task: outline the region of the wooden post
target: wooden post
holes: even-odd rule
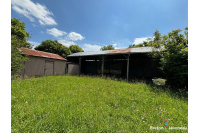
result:
[[[129,81],[129,60],[130,54],[126,55],[124,55],[127,59],[127,81]]]
[[[98,74],[97,69],[97,59],[95,59],[95,70],[96,68],[95,74],[97,75]]]
[[[129,61],[130,53],[127,57],[127,81],[129,81]]]
[[[104,58],[105,58],[103,54],[102,59],[102,71],[101,69],[102,73],[102,77],[104,73]]]
[[[81,73],[81,61],[82,57],[77,58],[79,59],[79,76]]]

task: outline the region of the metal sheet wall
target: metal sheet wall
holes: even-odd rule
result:
[[[61,75],[65,74],[66,61],[58,60],[47,58],[38,57],[32,56],[28,56],[28,59],[30,59],[23,64],[25,64],[25,68],[24,68],[18,73],[22,76],[40,76],[45,75],[45,61],[53,61],[54,63],[54,75]]]

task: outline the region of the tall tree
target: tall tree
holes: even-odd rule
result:
[[[180,34],[181,30],[179,28],[178,30],[174,30],[166,35],[162,36],[162,45],[158,45],[158,40],[154,42],[157,44],[153,46],[155,47],[153,48],[161,48],[161,46],[164,47],[164,51],[153,51],[153,56],[156,57],[160,57],[161,69],[164,73],[167,79],[167,81],[170,85],[174,86],[185,87],[183,86],[187,87],[188,81],[188,46],[184,44],[187,42],[187,38],[186,35],[182,34]]]
[[[51,40],[44,40],[46,41],[42,41],[40,45],[36,46],[35,49],[36,50],[47,52],[48,52],[60,55],[61,56],[64,58],[68,57],[66,56],[72,53],[71,52],[69,48],[63,45],[56,40],[55,41]]]
[[[19,51],[19,49],[23,44],[24,42],[16,37],[17,36],[13,35],[11,37],[11,75],[15,75],[25,66],[21,63],[28,60],[25,56],[22,55],[22,51]]]
[[[28,44],[31,44],[26,41],[30,38],[29,32],[28,34],[25,29],[25,23],[19,21],[21,20],[15,18],[11,18],[11,72],[12,76],[17,74],[24,66],[23,66],[22,62],[26,61],[27,59],[26,57],[22,55],[21,51],[19,51],[19,48],[24,47],[28,47],[32,46]]]
[[[101,47],[100,51],[101,49],[101,51],[108,50],[112,50],[116,49],[112,46],[114,45],[110,45],[106,46]]]
[[[82,48],[77,45],[73,45],[69,46],[69,48],[72,53],[83,52],[84,52]]]
[[[26,33],[25,27],[26,29],[25,24],[26,23],[20,22],[20,19],[12,18],[11,21],[11,35],[14,35],[23,42],[27,42],[30,37],[29,33],[27,31]]]

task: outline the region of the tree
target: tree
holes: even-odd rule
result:
[[[188,27],[186,27],[184,32],[185,38],[185,42],[186,40],[185,45],[188,45]]]
[[[143,43],[142,43],[135,45],[135,48],[140,47],[144,47]]]
[[[27,31],[26,33],[25,27],[26,29],[25,25],[26,24],[22,22],[21,23],[19,19],[13,18],[11,20],[11,35],[15,35],[15,37],[16,37],[23,42],[27,42],[30,37],[29,33]]]
[[[68,57],[66,56],[72,53],[71,52],[69,48],[63,45],[56,40],[55,41],[51,40],[44,40],[46,41],[42,41],[40,45],[36,46],[35,49],[36,50],[47,52],[48,52],[60,55],[61,56],[64,58]]]
[[[153,39],[154,42],[162,40],[161,39],[161,33],[156,29],[157,30],[153,33],[154,37],[154,41]]]
[[[108,50],[114,50],[114,49],[113,45],[110,45],[106,46],[101,47],[100,51],[101,49],[101,51]]]
[[[153,51],[153,56],[155,57],[159,57],[160,59],[161,69],[164,73],[167,79],[168,84],[172,86],[187,87],[188,83],[188,45],[186,44],[187,40],[187,39],[186,35],[182,34],[180,34],[181,30],[179,28],[178,30],[174,30],[166,35],[163,36],[156,39],[154,39],[154,45],[153,43],[154,48],[159,48],[163,47],[164,49],[164,51]],[[162,42],[163,43],[158,43],[158,42]],[[188,28],[184,29],[187,30],[187,29]]]
[[[131,45],[130,44],[128,48],[135,48],[139,47],[143,47],[147,44],[144,45],[143,43],[142,43],[135,45],[136,44]],[[146,42],[145,41],[145,43],[146,43]]]
[[[13,76],[17,74],[17,73],[25,66],[21,63],[28,60],[27,59],[26,57],[22,55],[22,51],[19,51],[19,48],[24,47],[30,47],[29,43],[27,43],[27,41],[30,37],[28,32],[26,32],[25,27],[25,23],[20,22],[20,20],[15,18],[11,18],[11,75]]]
[[[17,74],[17,73],[25,66],[21,63],[28,60],[25,56],[22,55],[22,51],[19,51],[19,47],[20,49],[21,45],[22,47],[24,42],[19,39],[14,35],[12,35],[11,38],[11,75],[13,76]]]
[[[84,52],[82,48],[77,45],[73,45],[69,46],[69,48],[72,53],[83,52]]]

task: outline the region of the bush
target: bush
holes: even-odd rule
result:
[[[165,75],[167,80],[167,84],[181,88],[187,88],[188,84],[188,46],[187,41],[188,31],[187,33],[188,28],[186,26],[184,34],[180,34],[181,30],[180,29],[176,30],[174,30],[166,35],[162,36],[160,40],[157,40],[153,42],[151,42],[151,45],[155,48],[164,48],[163,50],[157,51],[153,50],[153,56],[156,57],[160,58],[160,62],[161,66],[160,68],[163,72]]]
[[[21,52],[23,51],[19,51],[18,47],[19,49],[21,46],[22,44],[23,46],[23,42],[15,36],[13,34],[11,37],[11,75],[13,76],[17,74],[17,73],[25,66],[21,63],[28,60],[27,59],[25,56],[23,56]]]

